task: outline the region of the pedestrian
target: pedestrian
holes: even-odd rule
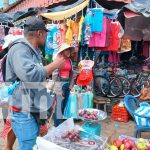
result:
[[[15,90],[13,94],[9,99],[10,111],[11,111],[10,116],[12,129],[16,136],[18,140],[19,144],[19,150],[32,150],[36,142],[36,139],[39,134],[39,128],[45,119],[41,119],[40,116],[42,112],[46,113],[49,117],[49,111],[53,104],[53,100],[47,92],[46,86],[42,83],[46,81],[46,77],[50,76],[55,69],[61,69],[64,65],[65,62],[63,58],[58,55],[56,59],[52,63],[45,66],[42,65],[41,54],[40,50],[44,50],[45,40],[46,40],[47,30],[44,23],[42,19],[35,17],[31,17],[25,22],[24,29],[24,34],[25,38],[17,40],[11,44],[7,57],[6,66],[6,82],[12,82],[19,81],[20,84],[18,86]],[[31,87],[27,87],[28,84]]]
[[[75,76],[73,71],[73,67],[71,59],[70,60],[71,55],[74,51],[75,50],[74,47],[71,46],[66,43],[62,43],[57,52],[54,56],[54,61],[55,59],[55,57],[59,55],[59,56],[65,60],[65,65],[61,69],[57,70],[54,71],[54,74],[57,74],[56,80],[59,80],[62,84],[62,95],[59,95],[56,93],[57,104],[56,111],[54,115],[54,126],[56,127],[65,121],[63,117],[65,108],[67,104],[70,92],[74,84],[74,80]],[[61,108],[61,109],[58,108],[62,107]]]

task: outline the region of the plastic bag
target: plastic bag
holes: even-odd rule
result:
[[[16,81],[16,82],[8,86],[4,84],[2,86],[0,89],[0,106],[8,105],[8,100],[10,95],[12,95],[15,89],[19,83],[19,82]]]
[[[75,93],[71,93],[69,96],[68,100],[67,105],[64,112],[64,118],[71,118],[69,117],[77,118],[77,112],[78,108],[77,103],[77,95]]]
[[[101,137],[91,134],[91,136],[93,136],[94,141],[90,141],[87,139],[81,139],[81,141],[79,142],[71,142],[65,141],[65,140],[61,138],[62,134],[66,133],[68,131],[77,130],[83,132],[87,133],[85,132],[87,131],[83,131],[85,130],[79,126],[74,124],[73,118],[71,118],[67,120],[60,125],[56,128],[55,127],[50,130],[49,131],[47,135],[43,137],[45,140],[49,141],[66,148],[72,150],[96,150],[98,148],[100,150],[104,150],[104,146],[106,145],[107,139],[108,138],[102,137]],[[44,150],[48,150],[46,149],[41,149]],[[43,144],[46,145],[46,144],[47,143]]]

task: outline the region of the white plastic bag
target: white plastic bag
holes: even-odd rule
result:
[[[38,148],[38,150],[69,150],[67,149],[62,147],[51,142],[44,139],[40,137],[37,137],[36,143]]]

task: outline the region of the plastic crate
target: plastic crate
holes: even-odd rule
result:
[[[129,120],[130,115],[129,114],[127,110],[124,106],[120,107],[118,104],[112,107],[112,119],[115,121],[128,122]]]

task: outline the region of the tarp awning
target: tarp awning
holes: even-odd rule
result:
[[[146,17],[150,17],[150,0],[143,0],[145,1],[141,0],[135,0],[131,3],[126,5],[125,8],[126,8],[134,12],[142,15]]]
[[[89,0],[85,0],[85,1],[77,6],[64,11],[56,12],[44,13],[40,15],[50,20],[63,20],[67,18],[72,16],[72,15],[76,14],[82,10],[89,4]]]

